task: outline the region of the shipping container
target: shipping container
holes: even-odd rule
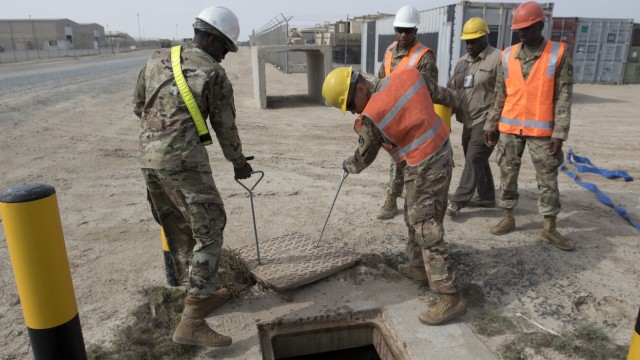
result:
[[[552,23],[552,30],[550,39],[553,41],[560,41],[566,43],[567,46],[566,49],[568,52],[567,54],[572,58],[573,53],[578,24],[578,18],[574,17],[575,18],[561,17],[563,18],[554,17]]]
[[[554,17],[551,39],[566,42],[571,52],[574,69],[574,82],[579,83],[605,83],[609,84],[622,83],[624,76],[628,50],[631,42],[634,24],[632,19],[610,19],[588,18],[562,18]]]
[[[417,36],[418,41],[434,50],[436,54],[439,77],[438,82],[441,86],[445,86],[457,62],[466,52],[465,44],[460,38],[464,23],[472,17],[483,17],[490,29],[489,44],[501,50],[520,41],[517,32],[511,30],[513,12],[520,3],[490,3],[463,1],[455,4],[419,11],[420,19]],[[365,23],[363,27],[361,67],[365,71],[372,74],[377,74],[384,57],[385,50],[395,39],[393,24],[394,18],[390,17]],[[551,19],[553,8],[553,3],[541,3],[546,15],[543,36],[549,39],[551,32]]]
[[[628,84],[640,84],[640,24],[634,24],[631,42],[631,46],[629,47],[627,59],[627,63],[625,67],[625,71],[623,81],[623,83]]]

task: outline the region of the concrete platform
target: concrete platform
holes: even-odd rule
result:
[[[267,107],[266,80],[266,73],[265,68],[266,58],[268,54],[284,52],[305,52],[307,61],[307,83],[308,95],[319,103],[324,104],[324,100],[322,97],[322,87],[325,77],[332,69],[332,63],[331,59],[332,49],[331,45],[274,45],[272,46],[253,46],[251,49],[253,81],[254,98],[258,107],[263,109]]]
[[[234,344],[227,348],[211,349],[202,353],[197,359],[217,359],[258,360],[264,358],[261,347],[259,328],[264,323],[279,324],[290,322],[304,322],[316,319],[320,322],[324,319],[367,311],[383,311],[387,324],[397,336],[395,345],[404,349],[408,359],[423,360],[497,360],[497,358],[473,332],[469,324],[474,310],[470,309],[469,313],[447,324],[439,326],[425,326],[418,319],[418,314],[428,308],[423,295],[426,289],[382,265],[377,270],[358,265],[298,289],[284,292],[255,292],[242,299],[234,299],[208,316],[206,321],[216,330],[233,338]]]

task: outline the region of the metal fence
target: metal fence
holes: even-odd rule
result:
[[[250,38],[250,46],[289,45],[289,28],[288,23],[291,18],[287,18],[283,15],[273,19]],[[281,52],[267,55],[266,61],[285,73],[302,73],[306,72],[306,54],[303,52]]]

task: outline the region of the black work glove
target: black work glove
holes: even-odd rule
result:
[[[344,172],[348,174],[349,174],[349,170],[347,166],[347,160],[344,160],[342,166]]]
[[[246,161],[244,166],[239,168],[234,167],[234,174],[235,174],[234,178],[237,179],[246,179],[250,177],[253,170],[252,169],[251,165],[247,162]]]

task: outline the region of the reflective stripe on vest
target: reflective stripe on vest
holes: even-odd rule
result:
[[[395,71],[387,77],[389,82],[385,88],[372,95],[364,110],[362,115],[369,117],[380,131],[398,147],[388,150],[394,161],[399,163],[406,160],[409,165],[413,166],[417,165],[431,157],[448,139],[449,131],[447,127],[435,112],[429,91],[422,76],[415,68],[405,67]]]
[[[212,144],[212,139],[205,121],[204,120],[196,102],[190,90],[182,72],[180,55],[181,51],[181,45],[172,47],[171,52],[171,59],[173,72],[176,83],[180,93],[196,127],[199,137],[201,143],[206,146]]]
[[[516,56],[520,48],[520,43],[505,49],[502,53],[502,60],[505,84],[507,93],[499,125],[500,132],[526,136],[541,137],[549,137],[553,134],[555,116],[553,99],[554,93],[556,69],[563,55],[565,47],[564,43],[548,41],[541,55],[536,61],[528,77],[524,80],[520,61]]]
[[[403,57],[396,67],[396,69],[402,66],[409,66],[415,68],[417,67],[419,61],[423,55],[431,49],[425,46],[418,42],[410,49],[407,55]],[[393,57],[392,48],[397,47],[397,41],[394,41],[387,49],[384,60],[385,74],[386,76],[390,75],[392,71],[391,68],[392,59]]]

